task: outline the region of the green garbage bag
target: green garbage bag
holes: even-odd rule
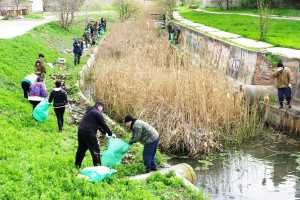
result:
[[[110,168],[118,164],[120,164],[123,158],[128,151],[130,146],[129,144],[120,139],[110,137],[108,143],[108,147],[106,151],[102,153],[101,162],[103,166],[105,166],[110,167]]]
[[[94,167],[88,167],[81,170],[79,175],[77,176],[80,178],[82,178],[94,183],[96,183],[100,182],[105,179],[112,176],[113,174],[117,172],[116,170],[108,168],[109,167],[101,166],[98,166]]]
[[[43,122],[47,120],[48,119],[48,115],[49,103],[47,100],[43,100],[45,101],[42,101],[37,105],[33,111],[33,115],[32,113],[33,118],[39,122]]]

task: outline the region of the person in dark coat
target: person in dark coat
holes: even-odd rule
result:
[[[174,34],[174,30],[172,25],[169,23],[167,26],[168,33],[168,37],[169,41],[171,41]]]
[[[42,61],[38,59],[37,61],[36,59],[35,66],[35,74],[42,78],[43,79],[45,78],[46,70],[45,66],[44,65],[43,61]]]
[[[78,39],[74,40],[73,46],[74,60],[74,65],[77,66],[75,65],[80,64],[80,60],[83,50],[82,48],[81,50],[81,45],[79,41],[77,40]]]
[[[58,127],[59,131],[61,132],[63,131],[64,119],[65,108],[68,103],[67,93],[62,89],[62,84],[60,80],[57,80],[55,83],[55,87],[51,93],[50,92],[49,103],[52,103],[53,101],[53,105],[54,111],[56,115]]]
[[[106,19],[103,19],[102,24],[103,22],[103,29],[105,33],[107,28],[107,23]]]
[[[81,38],[79,41],[80,46],[81,50],[81,56],[82,56],[84,48],[84,38]]]
[[[102,132],[102,134],[108,134],[108,136],[114,136],[109,128],[106,123],[104,118],[102,114],[104,108],[104,104],[101,102],[97,102],[94,107],[88,109],[81,121],[79,125],[78,132],[78,147],[76,155],[75,166],[78,168],[80,168],[85,155],[86,151],[89,150],[91,154],[94,166],[98,166],[101,165],[100,154],[100,148],[97,139],[96,135],[98,130]]]

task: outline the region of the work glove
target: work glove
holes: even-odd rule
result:
[[[283,70],[283,69],[284,68],[280,67],[278,68],[277,69],[278,73],[279,72]]]
[[[116,138],[118,137],[114,134],[113,133],[110,137],[106,132],[106,138],[111,138],[109,137]]]
[[[288,85],[291,89],[292,88],[292,84],[291,83]]]

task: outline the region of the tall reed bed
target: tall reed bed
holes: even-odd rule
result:
[[[221,148],[225,144],[236,144],[254,135],[260,126],[258,114],[246,104],[242,93],[234,90],[222,72],[215,70],[214,66],[200,66],[193,63],[191,57],[169,46],[166,37],[160,37],[158,32],[148,21],[140,20],[116,24],[113,28],[111,33],[101,46],[95,67],[96,75],[96,97],[106,102],[112,116],[117,120],[121,120],[126,114],[130,113],[153,124],[161,134],[161,149],[173,153],[185,153],[191,156],[196,156],[202,153],[209,153]],[[211,63],[208,60],[201,63]]]

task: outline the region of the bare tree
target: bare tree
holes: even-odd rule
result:
[[[78,11],[82,4],[83,4],[84,0],[55,0],[55,6],[57,13],[58,11],[61,26],[66,29],[73,23],[74,19],[74,15],[76,11]]]
[[[114,4],[117,9],[119,13],[119,18],[123,21],[128,19],[134,15],[137,11],[137,9],[136,2],[135,2],[131,0],[115,0],[114,3]]]
[[[260,35],[260,40],[265,40],[267,35],[268,30],[269,16],[269,9],[271,5],[272,1],[273,0],[257,0],[257,8],[259,9],[260,19],[259,17],[260,23],[259,21]]]
[[[172,18],[173,12],[175,10],[177,2],[177,0],[161,0],[161,3],[165,11],[166,15],[167,18],[170,19]]]
[[[50,4],[50,0],[43,0],[43,11],[48,11],[49,9]]]

